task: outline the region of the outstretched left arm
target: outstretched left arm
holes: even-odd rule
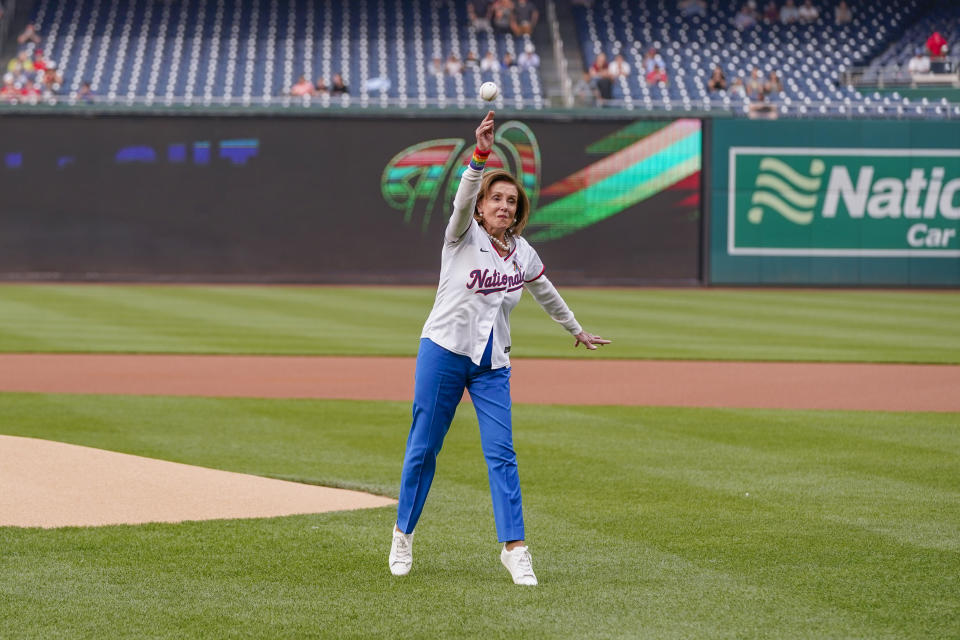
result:
[[[541,307],[556,321],[566,328],[576,338],[575,347],[583,343],[588,350],[596,350],[599,345],[610,344],[611,340],[606,340],[598,336],[585,332],[575,318],[573,313],[566,304],[555,287],[545,275],[541,275],[535,279],[526,283],[527,288]]]

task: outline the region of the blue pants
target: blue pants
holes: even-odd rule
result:
[[[511,401],[509,385],[510,368],[490,369],[492,342],[492,335],[479,366],[473,364],[469,357],[453,353],[425,338],[421,340],[416,367],[412,425],[406,447],[399,498],[397,527],[405,533],[411,533],[418,522],[435,473],[436,459],[462,396],[464,388],[468,389],[478,417],[483,452],[487,463],[490,487],[498,538],[502,542],[524,539],[521,493],[515,452],[512,441]]]

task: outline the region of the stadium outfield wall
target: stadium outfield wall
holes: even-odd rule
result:
[[[472,149],[477,113],[445,112],[391,117],[391,113],[327,113],[295,116],[180,113],[19,113],[0,115],[0,278],[7,280],[78,280],[363,283],[434,283],[438,270],[442,231],[461,172]],[[908,121],[757,121],[726,118],[638,119],[622,112],[597,116],[498,112],[497,140],[489,166],[507,168],[523,180],[535,208],[525,235],[537,248],[553,276],[565,284],[618,285],[775,285],[960,286],[960,123]]]

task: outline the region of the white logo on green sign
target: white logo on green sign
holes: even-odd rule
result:
[[[754,148],[734,147],[730,149],[728,209],[728,252],[732,255],[861,256],[888,257],[907,256],[960,257],[960,151],[944,149],[842,149]]]
[[[803,175],[775,157],[766,157],[761,159],[751,203],[755,205],[748,212],[748,220],[755,224],[761,223],[766,208],[774,211],[793,223],[804,225],[812,222],[819,189],[824,168],[824,162],[817,158],[810,162],[809,171],[810,175]]]

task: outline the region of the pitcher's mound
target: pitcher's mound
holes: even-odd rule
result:
[[[0,526],[40,527],[87,526],[199,520],[268,517],[378,507],[395,504],[395,500],[362,492],[309,485],[199,467],[39,439],[5,436],[0,436]]]

